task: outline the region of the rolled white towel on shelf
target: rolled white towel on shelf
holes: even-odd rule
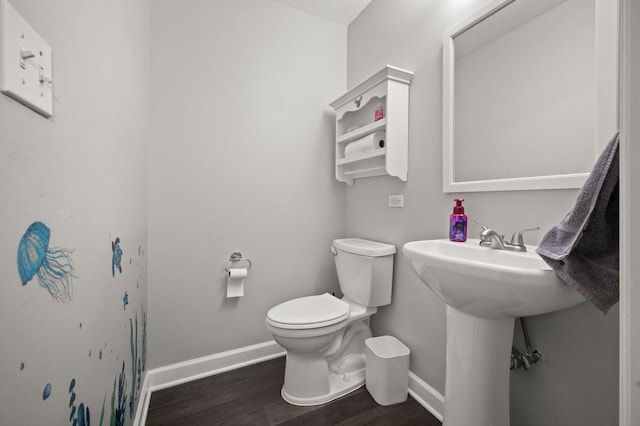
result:
[[[364,153],[371,151],[375,149],[383,148],[385,145],[385,131],[379,131],[367,135],[362,138],[357,140],[350,143],[345,146],[345,157],[348,157]]]

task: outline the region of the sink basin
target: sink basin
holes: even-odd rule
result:
[[[552,312],[575,306],[586,301],[581,295],[563,282],[555,273],[535,252],[535,246],[527,246],[527,252],[521,253],[494,249],[480,246],[477,239],[462,243],[445,240],[426,240],[406,243],[403,247],[403,253],[413,269],[426,285],[447,304],[447,334],[444,419],[443,426],[463,426],[476,425],[509,426],[509,367],[515,318]]]
[[[491,318],[520,317],[547,313],[572,307],[585,302],[584,297],[562,281],[535,251],[536,246],[527,246],[527,252],[521,253],[479,246],[479,240],[469,240],[465,243],[453,242],[446,240],[426,240],[406,243],[403,248],[403,253],[419,277],[448,305],[458,310],[474,315]]]

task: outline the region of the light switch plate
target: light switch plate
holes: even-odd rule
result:
[[[25,105],[46,117],[52,117],[53,111],[52,52],[50,47],[41,37],[6,0],[0,0],[0,91]]]

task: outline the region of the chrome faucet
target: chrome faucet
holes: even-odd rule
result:
[[[483,246],[501,250],[506,250],[518,252],[526,252],[527,250],[523,238],[523,233],[529,231],[539,230],[539,227],[520,230],[513,234],[510,242],[505,241],[505,237],[494,230],[474,221],[473,222],[483,228],[480,234],[480,245]]]
[[[505,250],[506,248],[505,242],[504,240],[504,236],[499,235],[495,230],[488,228],[484,228],[480,235],[480,246],[486,246],[491,248]]]

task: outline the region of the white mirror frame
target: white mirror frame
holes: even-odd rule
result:
[[[568,174],[457,182],[455,181],[454,146],[455,53],[454,38],[463,32],[517,0],[495,0],[444,33],[443,42],[443,191],[447,193],[454,192],[477,192],[581,188],[589,173]],[[596,59],[597,111],[596,136],[594,142],[594,161],[619,128],[618,99],[619,86],[618,69],[619,52],[617,0],[596,0]]]

